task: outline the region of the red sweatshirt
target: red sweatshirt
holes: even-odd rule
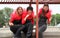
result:
[[[48,23],[50,23],[49,19],[51,18],[51,11],[49,9],[49,12],[45,15],[48,19]],[[42,7],[39,11],[38,16],[39,18],[39,16],[42,12]]]
[[[18,15],[15,10],[14,13],[12,13],[10,17],[10,21],[8,21],[13,23],[14,20],[21,20],[22,18],[21,19],[22,15]]]
[[[25,24],[27,22],[24,20],[28,13],[27,14],[26,10],[22,16],[22,24]],[[34,18],[33,20],[34,16],[34,13],[33,13],[26,19],[31,20],[31,23],[34,24]]]

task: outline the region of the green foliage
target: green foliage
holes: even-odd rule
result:
[[[54,26],[55,26],[55,22],[56,24],[56,25],[60,23],[60,14],[54,14],[56,15],[52,15],[51,25]]]
[[[60,22],[60,14],[56,14],[56,19],[58,25]]]
[[[11,8],[5,7],[3,12],[6,22],[8,22],[11,12],[12,14],[13,9]]]
[[[51,24],[53,27],[55,24],[55,15],[52,15]]]
[[[13,10],[12,8],[5,7],[5,8],[0,10],[0,23],[1,25],[5,25],[6,22],[7,24],[11,13]]]
[[[5,20],[4,19],[3,10],[0,10],[0,24],[3,25],[4,25]]]

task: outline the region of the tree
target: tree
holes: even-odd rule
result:
[[[4,19],[3,10],[0,10],[0,24],[3,25],[4,25],[5,20]]]
[[[58,25],[60,22],[60,14],[56,14],[56,19]]]
[[[56,15],[52,15],[51,25],[54,26],[60,23],[60,14],[54,14]]]
[[[11,8],[5,7],[3,11],[3,13],[6,21],[7,23],[10,17],[11,12],[12,14],[13,9]]]
[[[0,23],[1,25],[5,25],[5,23],[8,23],[10,16],[10,15],[13,10],[12,8],[5,7],[4,9],[0,10]]]

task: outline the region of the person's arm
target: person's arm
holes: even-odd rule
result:
[[[38,16],[38,22],[39,20],[41,12],[42,14],[42,9],[43,8],[39,9]]]
[[[38,13],[38,18],[42,12],[42,8],[41,8]]]
[[[11,22],[9,22],[9,25],[11,26],[15,25]]]
[[[11,26],[15,25],[13,23],[14,19],[14,15],[11,14],[9,22],[9,25]]]
[[[31,19],[32,23],[33,25],[34,23],[34,19],[35,17],[33,12],[32,17],[32,21]]]
[[[22,24],[24,24],[25,23],[27,18],[29,15],[26,14],[28,13],[24,13],[22,16]]]
[[[26,22],[26,20],[29,16],[29,15],[28,13],[24,19]]]
[[[50,17],[48,21],[48,24],[50,24],[52,17]]]
[[[46,15],[46,16],[48,19],[48,24],[50,24],[51,20],[51,11],[49,11]]]

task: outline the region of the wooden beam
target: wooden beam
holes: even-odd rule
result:
[[[0,2],[0,4],[30,4],[30,2]],[[45,4],[43,3],[54,4],[60,4],[60,2],[39,2],[39,4]],[[31,4],[36,4],[36,2],[31,2]]]
[[[30,2],[0,2],[0,4],[30,4]]]

